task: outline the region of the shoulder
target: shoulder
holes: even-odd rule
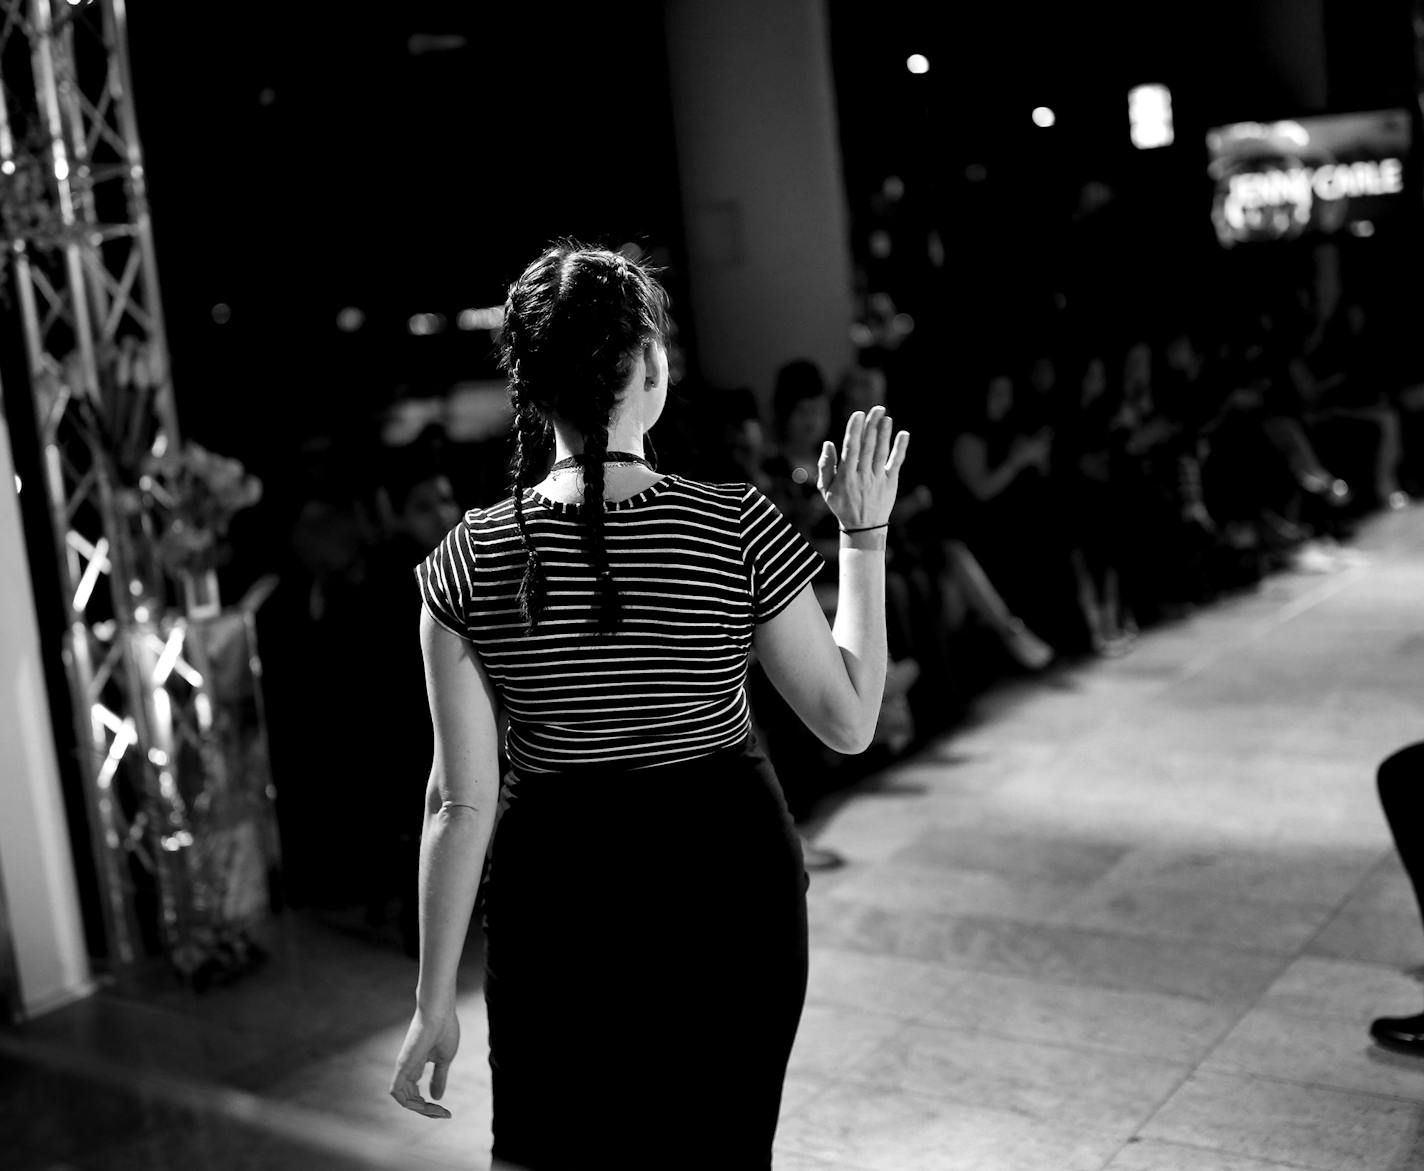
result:
[[[697,480],[681,476],[675,476],[670,487],[673,492],[682,496],[689,501],[710,509],[739,509],[754,489],[748,483]]]

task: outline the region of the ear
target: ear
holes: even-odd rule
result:
[[[666,350],[660,342],[653,340],[645,343],[643,350],[644,389],[651,390],[666,382],[668,375]]]

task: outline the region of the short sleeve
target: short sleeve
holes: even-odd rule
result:
[[[751,572],[754,621],[759,624],[768,621],[786,607],[806,585],[814,579],[824,566],[824,560],[766,496],[749,485],[741,503],[741,527],[744,556]]]
[[[463,519],[417,567],[415,571],[424,605],[441,626],[462,638],[468,638],[468,617],[474,575],[475,551],[471,529]]]

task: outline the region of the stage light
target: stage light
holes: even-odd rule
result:
[[[906,67],[910,73],[918,75],[924,74],[929,71],[929,62],[926,56],[919,54],[913,54],[906,59]]]
[[[474,308],[462,310],[457,319],[458,328],[465,331],[481,330],[494,331],[502,328],[504,312],[502,305],[483,308]]]
[[[337,314],[337,326],[341,331],[350,333],[358,331],[364,325],[365,319],[363,311],[353,306],[346,306]]]
[[[61,182],[65,181],[69,176],[69,169],[67,161],[63,158],[56,158],[54,165],[54,171],[57,179]]]
[[[11,159],[6,159],[0,163],[0,173],[9,176],[15,174],[16,170],[16,163]]]
[[[445,320],[442,315],[431,313],[419,313],[411,316],[408,323],[409,332],[417,336],[430,336],[442,330],[445,324]]]
[[[225,325],[231,320],[232,314],[231,308],[228,304],[220,302],[214,305],[211,310],[211,315],[214,322],[219,325]]]
[[[1131,141],[1138,149],[1151,149],[1169,146],[1174,140],[1174,134],[1170,91],[1166,86],[1158,84],[1138,85],[1129,91],[1129,117]]]
[[[1041,128],[1053,127],[1056,122],[1056,115],[1051,108],[1045,106],[1035,107],[1032,113],[1032,118],[1035,125]]]

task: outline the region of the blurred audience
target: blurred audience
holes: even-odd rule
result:
[[[670,471],[756,486],[824,553],[828,568],[813,586],[828,616],[836,610],[838,529],[816,486],[823,442],[838,440],[850,415],[881,403],[918,437],[920,456],[907,462],[887,538],[887,634],[892,661],[873,752],[854,764],[814,742],[753,662],[747,679],[755,724],[780,774],[794,818],[805,828],[844,779],[949,727],[997,677],[1085,654],[1128,654],[1139,629],[1179,616],[1283,567],[1327,570],[1349,559],[1342,543],[1370,510],[1405,508],[1424,477],[1424,390],[1359,300],[1326,285],[1255,295],[1250,289],[1151,329],[1087,311],[1070,320],[1024,319],[1025,337],[983,335],[966,344],[934,320],[936,300],[925,285],[912,320],[885,290],[861,289],[862,318],[850,331],[860,356],[830,385],[815,361],[788,359],[770,387],[721,390],[684,382],[672,402],[663,462]],[[289,515],[290,549],[279,593],[260,615],[290,902],[362,907],[371,927],[388,924],[393,904],[406,947],[415,947],[413,862],[431,740],[415,630],[420,608],[409,571],[471,505],[490,504],[506,491],[507,437],[450,446],[436,425],[401,449],[347,436],[314,449]],[[843,861],[806,841],[812,869]]]

